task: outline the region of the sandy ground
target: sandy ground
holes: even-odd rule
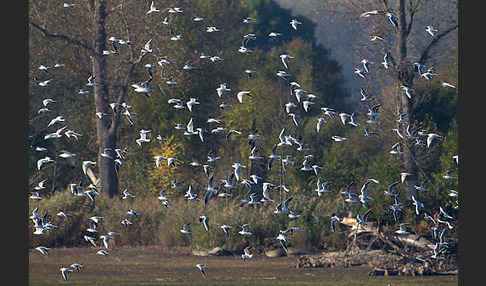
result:
[[[395,277],[368,277],[369,268],[357,267],[342,269],[329,269],[325,268],[301,269],[296,269],[297,256],[271,258],[261,255],[257,255],[250,260],[245,262],[238,256],[220,256],[200,257],[191,255],[189,249],[178,249],[166,250],[156,247],[118,248],[107,250],[111,253],[107,256],[100,256],[95,253],[101,248],[86,247],[82,248],[60,248],[50,249],[48,256],[44,256],[35,250],[29,250],[29,285],[55,285],[59,284],[82,285],[233,285],[298,285],[294,283],[300,281],[299,285],[388,285],[429,285],[433,281],[433,286],[446,285],[457,285],[457,277],[427,277],[417,278]],[[68,281],[62,280],[59,270],[61,266],[69,267],[73,263],[79,263],[84,265],[83,272],[71,274]],[[203,278],[196,266],[197,262],[208,266],[208,278]],[[325,280],[329,283],[322,284]]]

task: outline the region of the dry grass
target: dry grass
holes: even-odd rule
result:
[[[180,197],[171,199],[172,204],[169,208],[163,207],[154,195],[138,196],[132,201],[122,200],[118,198],[110,199],[103,194],[96,198],[95,208],[92,210],[88,199],[73,196],[69,191],[58,191],[53,195],[38,202],[31,202],[29,214],[37,206],[41,217],[47,210],[51,221],[59,227],[40,236],[32,234],[33,227],[29,227],[30,243],[32,248],[42,245],[50,247],[70,246],[86,246],[83,236],[89,225],[89,217],[96,215],[104,217],[98,228],[99,235],[112,231],[122,233],[115,240],[116,246],[135,246],[158,245],[162,247],[180,247],[191,246],[195,248],[206,248],[220,246],[232,250],[241,250],[248,244],[260,249],[279,246],[275,238],[280,231],[294,225],[305,229],[293,235],[290,246],[308,249],[338,249],[344,246],[344,235],[340,233],[330,233],[329,215],[333,210],[326,201],[316,197],[305,198],[304,194],[295,194],[292,206],[292,210],[303,215],[293,222],[286,216],[278,216],[273,213],[276,203],[258,208],[238,207],[239,199],[229,200],[218,198],[211,201],[206,207],[203,202],[187,201]],[[243,224],[249,224],[253,236],[247,239],[238,234]],[[210,231],[206,232],[198,220],[200,215],[210,216]],[[184,223],[191,223],[192,234],[189,238],[179,232]],[[220,228],[223,223],[233,226],[232,235],[228,239]],[[61,210],[73,215],[67,220],[55,216]],[[134,224],[125,229],[120,223],[123,218],[128,218]],[[125,213],[131,208],[140,213],[139,217],[130,216]]]

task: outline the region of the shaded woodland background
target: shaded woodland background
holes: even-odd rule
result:
[[[144,63],[154,65],[151,97],[146,98],[130,90],[126,101],[133,106],[134,127],[124,119],[118,131],[118,147],[127,149],[128,155],[119,172],[119,190],[127,189],[138,198],[132,203],[99,195],[94,211],[84,199],[72,197],[68,184],[81,182],[85,187],[91,183],[81,170],[81,160],[97,160],[97,146],[92,92],[82,95],[77,92],[84,88],[90,73],[90,58],[85,51],[60,41],[47,42],[40,32],[29,27],[29,75],[30,80],[29,125],[29,193],[42,179],[47,179],[47,189],[42,190],[43,200],[30,203],[30,212],[36,206],[54,216],[60,210],[71,213],[75,219],[58,223],[59,229],[40,238],[33,235],[29,226],[30,244],[50,246],[72,246],[85,244],[80,233],[94,212],[106,217],[100,231],[117,231],[125,234],[116,239],[118,245],[149,245],[210,247],[224,244],[228,248],[240,248],[247,244],[235,235],[227,240],[222,231],[208,233],[194,224],[192,239],[183,236],[179,231],[186,218],[199,216],[204,208],[203,203],[187,202],[182,198],[189,184],[202,198],[207,182],[202,169],[182,164],[170,170],[165,165],[157,169],[152,158],[156,155],[173,156],[187,163],[194,159],[204,163],[210,151],[222,157],[214,171],[215,182],[226,178],[232,171],[231,164],[238,162],[248,166],[249,147],[245,137],[236,135],[227,143],[224,135],[213,135],[201,146],[198,136],[186,136],[174,129],[175,123],[186,124],[192,116],[197,125],[203,125],[208,117],[222,119],[226,130],[235,129],[247,134],[255,127],[263,138],[259,141],[260,154],[269,154],[282,128],[304,141],[322,167],[318,177],[330,182],[331,192],[319,197],[315,194],[316,177],[299,171],[302,154],[292,150],[287,153],[295,159],[296,168],[288,167],[284,179],[280,177],[279,164],[269,171],[262,167],[260,171],[267,181],[291,185],[293,211],[302,215],[296,223],[285,217],[275,218],[272,207],[256,209],[239,209],[238,204],[247,191],[239,185],[230,200],[218,199],[205,207],[205,213],[213,218],[214,228],[223,223],[236,227],[248,222],[255,236],[250,242],[257,247],[278,246],[278,241],[272,239],[279,230],[296,224],[306,230],[293,237],[290,245],[321,249],[343,249],[345,232],[330,232],[330,213],[362,213],[361,205],[349,206],[343,202],[339,191],[354,180],[359,187],[369,177],[380,181],[369,194],[375,199],[370,203],[373,213],[370,219],[378,219],[393,231],[398,227],[385,203],[388,199],[383,193],[391,182],[399,180],[399,161],[388,152],[396,140],[393,132],[395,115],[393,80],[385,75],[368,87],[382,104],[380,125],[372,130],[379,134],[377,138],[364,137],[363,128],[343,128],[340,120],[329,120],[317,135],[315,124],[321,113],[318,107],[302,115],[299,128],[294,126],[282,107],[290,98],[288,86],[274,74],[282,66],[278,55],[286,53],[296,57],[290,63],[292,77],[318,97],[315,106],[329,106],[341,112],[358,113],[358,121],[364,124],[366,110],[358,103],[360,86],[354,79],[353,69],[362,57],[381,59],[381,55],[373,55],[362,45],[368,38],[356,14],[352,20],[338,1],[299,1],[299,7],[287,0],[217,1],[177,1],[188,15],[200,14],[208,21],[201,26],[196,26],[191,17],[173,17],[175,33],[182,34],[184,40],[176,43],[162,39],[170,34],[170,30],[161,23],[162,17],[136,17],[145,12],[149,4],[140,6],[140,1],[125,1],[132,43],[142,44],[153,37],[155,56],[147,57]],[[435,48],[432,64],[441,79],[417,80],[415,111],[421,128],[443,135],[441,142],[418,153],[419,179],[429,191],[420,194],[426,209],[437,209],[440,205],[452,209],[456,201],[447,194],[450,189],[460,192],[457,180],[446,180],[442,178],[446,171],[453,170],[457,177],[457,168],[452,158],[458,151],[457,90],[441,88],[439,80],[458,83],[457,31]],[[94,31],[80,28],[83,19],[89,19],[89,15],[76,15],[78,10],[64,10],[55,17],[51,1],[31,6],[30,13],[42,21],[54,21],[57,32],[70,34],[82,38]],[[44,141],[49,121],[58,114],[64,115],[69,128],[83,134],[77,142],[66,138]],[[427,22],[438,25],[443,13],[457,13],[449,1],[430,1],[416,26],[420,28]],[[215,88],[222,82],[228,82],[233,94],[240,90],[252,90],[253,98],[240,105],[235,98],[224,100],[217,96]],[[200,103],[191,114],[176,112],[166,100],[177,97],[187,99],[194,96]],[[410,223],[415,232],[425,232],[426,224],[415,217],[413,207],[405,207],[402,222]],[[108,36],[124,38],[125,28],[118,15],[107,19]],[[124,58],[109,57],[108,64],[112,83],[123,76]],[[45,147],[58,162],[38,171],[35,162],[46,155],[34,150],[36,146]],[[129,206],[143,213],[127,231],[119,223]],[[249,55],[238,54],[242,36],[253,32],[258,39],[249,43],[254,52]],[[139,148],[135,141],[140,129],[152,129],[152,142]],[[78,155],[74,167],[56,156],[63,148]],[[46,97],[57,100],[50,113],[36,114]],[[162,207],[156,197],[164,189],[171,197],[172,207]],[[225,61],[213,64],[199,58],[200,53],[220,56]],[[51,69],[48,74],[38,69],[41,64],[52,66],[56,63],[66,64],[62,69]],[[288,22],[295,16],[303,23],[297,32],[292,32]],[[211,24],[221,28],[220,32],[212,34],[201,32]],[[284,33],[280,40],[270,40],[267,36],[272,30]],[[331,135],[347,137],[345,144],[332,144]],[[257,19],[258,24],[244,25],[240,21],[247,16]],[[142,81],[146,76],[146,69],[141,66],[134,75]],[[183,186],[182,190],[172,190],[169,183],[175,179]],[[171,75],[178,80],[176,88],[164,84]],[[54,78],[48,88],[38,87],[38,81]],[[160,68],[156,63],[161,58],[170,59],[171,64]],[[180,67],[189,62],[198,69],[184,72]],[[225,110],[216,108],[223,100],[233,105]],[[248,68],[257,70],[251,79],[242,71]],[[418,39],[411,39],[418,50],[425,45]],[[168,139],[165,143],[154,138],[159,134]],[[432,5],[443,5],[443,10]],[[126,47],[120,46],[121,55]],[[276,191],[272,196],[278,200]]]

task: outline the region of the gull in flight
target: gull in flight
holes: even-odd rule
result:
[[[272,147],[272,152],[268,157],[269,161],[268,162],[267,169],[270,170],[271,170],[273,163],[274,160],[280,160],[281,158],[281,156],[277,154],[276,153],[278,145],[279,144],[275,144],[273,148]]]
[[[300,215],[293,212],[294,211],[289,210],[289,215],[287,216],[291,219],[297,219],[301,216]]]
[[[52,68],[50,66],[46,66],[42,65],[37,69],[45,71],[46,73],[50,73],[48,71],[48,69]]]
[[[412,176],[412,174],[411,173],[403,172],[401,174],[400,172],[401,179],[401,183],[404,183],[406,181],[407,177]]]
[[[190,98],[190,99],[186,104],[190,112],[192,112],[192,106],[198,104],[200,104],[200,102],[199,102],[194,98]]]
[[[151,139],[147,138],[147,135],[151,133],[151,130],[146,130],[142,129],[139,131],[140,137],[141,138],[136,139],[137,144],[141,147],[143,142],[147,143],[151,141],[149,140]]]
[[[202,223],[206,231],[209,231],[209,223],[210,217],[206,216],[199,216],[199,222]]]
[[[434,34],[439,31],[433,27],[434,26],[429,25],[427,26],[426,27],[426,32],[432,36],[432,37],[436,35]]]
[[[351,115],[343,112],[339,114],[339,116],[343,125],[346,125],[347,122],[345,121],[349,118],[351,118]]]
[[[184,224],[182,229],[180,231],[181,233],[186,234],[191,234],[190,223],[186,223],[188,224]]]
[[[253,160],[262,160],[263,158],[262,156],[258,156],[257,154],[257,150],[255,145],[251,150],[250,153],[250,157],[249,155],[248,159]]]
[[[283,146],[292,146],[291,137],[289,136],[285,136],[285,128],[283,128],[279,134],[279,141],[280,141],[277,145],[278,147]]]
[[[43,246],[39,246],[39,247],[34,248],[39,251],[42,255],[48,255],[48,252],[49,248]]]
[[[149,91],[150,93],[151,91],[150,84],[150,80],[148,80],[140,84],[132,84],[131,86],[136,89],[134,89],[135,92],[144,94],[145,97],[150,97]]]
[[[47,108],[40,108],[37,113],[38,114],[39,114],[51,111],[52,110],[50,110]]]
[[[31,194],[29,198],[33,200],[40,200],[43,198],[41,197],[39,192],[31,192]]]
[[[48,79],[50,80],[43,81],[38,84],[40,86],[44,87],[48,85],[49,85],[49,84],[52,80],[53,79]]]
[[[456,164],[457,165],[458,165],[458,161],[459,157],[458,155],[454,155],[453,157],[452,155],[452,158]]]
[[[230,130],[226,136],[226,141],[228,142],[230,138],[233,134],[237,134],[240,135],[243,133],[237,130],[232,130],[234,129]]]
[[[285,78],[291,75],[285,71],[279,70],[276,74],[277,76],[283,78],[281,79],[288,80]]]
[[[343,218],[338,216],[333,213],[331,216],[331,231],[334,232],[335,232],[335,226],[336,222],[340,222],[340,223],[344,220]]]
[[[93,237],[86,235],[84,235],[84,239],[86,242],[90,242],[94,247],[97,247],[95,240]]]
[[[362,59],[361,62],[363,66],[365,73],[369,73],[369,65],[373,63],[371,62],[370,61],[366,59]]]
[[[358,127],[360,126],[360,123],[356,122],[355,119],[355,113],[353,112],[350,117],[350,121],[346,122],[349,124],[353,126]]]
[[[398,28],[398,17],[392,13],[388,12],[385,15],[387,16],[390,23],[396,28]]]
[[[384,62],[383,60],[382,64],[385,68],[386,69],[391,68],[389,67],[393,67],[393,65],[388,59],[388,53],[385,53],[384,58]]]
[[[292,19],[290,22],[290,24],[294,30],[297,30],[297,25],[303,24],[301,22],[295,19]]]
[[[71,214],[63,212],[64,211],[61,211],[56,214],[56,215],[65,219],[67,219],[72,216]]]
[[[364,78],[366,78],[364,74],[363,75],[363,70],[360,69],[356,67],[354,73],[362,78],[366,79]]]
[[[281,36],[283,34],[281,33],[275,32],[271,32],[268,34],[268,38],[269,37],[273,39],[275,39]]]
[[[306,101],[308,100],[302,102],[304,110],[306,111],[304,112],[308,112],[310,110],[310,106],[316,103],[312,102],[313,101]]]
[[[104,250],[100,250],[95,254],[105,256],[109,255],[109,252]]]
[[[288,60],[290,59],[294,59],[294,57],[287,54],[284,54],[280,55],[281,60],[285,68],[288,69]]]
[[[61,267],[60,270],[62,276],[65,281],[68,280],[68,273],[72,273],[74,271],[70,269],[65,267]]]
[[[249,232],[248,228],[249,230],[249,224],[244,224],[241,226],[242,230],[238,232],[240,234],[244,236],[248,236],[253,235],[251,234],[253,233]]]
[[[219,29],[213,26],[210,26],[206,28],[206,32],[208,32],[208,33],[220,31]]]
[[[136,196],[130,193],[129,193],[128,189],[124,189],[123,194],[123,195],[122,199],[126,200],[127,199],[132,199],[136,197]]]
[[[287,231],[284,231],[280,230],[279,235],[275,238],[278,240],[279,240],[281,246],[285,253],[288,253],[287,243],[289,239],[287,235],[288,234]]]
[[[347,140],[347,138],[335,135],[330,137],[332,138],[331,139],[336,142],[341,142]]]
[[[420,210],[424,208],[424,204],[416,199],[414,195],[411,196],[413,203],[412,203],[415,207],[415,209],[416,215],[420,215]]]
[[[360,101],[363,102],[368,102],[373,100],[373,98],[367,94],[366,95],[366,91],[362,88],[360,88],[360,93],[362,97],[361,97]]]
[[[448,214],[447,213],[442,207],[441,205],[439,208],[440,212],[445,218],[450,219],[454,219],[453,217]]]
[[[48,180],[46,179],[42,180],[42,181],[38,183],[38,185],[33,188],[37,191],[39,191],[46,188],[45,183]]]
[[[388,153],[395,155],[401,154],[402,152],[400,150],[400,143],[396,143],[392,146],[392,150]]]
[[[304,166],[299,169],[302,171],[312,171],[314,170],[310,164],[310,162],[309,162],[313,156],[311,155],[307,155],[304,157],[304,161],[302,162],[302,166]]]
[[[206,265],[202,264],[196,264],[196,266],[200,271],[204,278],[208,277],[207,276],[207,272],[206,274],[207,269],[208,269]]]
[[[317,192],[318,196],[322,196],[322,194],[329,192],[331,191],[327,188],[327,185],[330,183],[326,181],[321,183],[320,180],[320,178],[318,178],[317,183],[317,189],[314,190]]]
[[[148,53],[152,53],[151,43],[152,39],[150,39],[150,41],[149,39],[141,50],[142,55],[143,54]]]
[[[456,86],[447,82],[442,82],[441,84],[443,87],[456,88]]]
[[[394,232],[400,235],[404,235],[409,234],[409,233],[406,228],[406,224],[405,223],[401,223],[399,226],[399,230],[397,230]]]
[[[401,87],[405,92],[406,96],[410,99],[412,98],[411,92],[412,94],[413,90],[413,89],[403,85],[401,85]]]
[[[108,235],[103,235],[99,237],[101,238],[100,239],[104,240],[103,241],[103,243],[106,249],[110,248],[108,247],[109,245],[109,241],[112,237]]]
[[[73,270],[77,272],[81,272],[81,270],[83,267],[83,265],[78,263],[74,263],[69,266],[72,268],[73,268]]]
[[[237,163],[233,163],[232,166],[234,169],[234,174],[237,181],[240,181],[240,176],[241,168],[246,168],[246,166],[239,164],[241,163],[235,162]]]
[[[299,125],[298,121],[299,115],[298,115],[294,113],[289,113],[287,117],[293,118],[292,119],[292,120],[294,124],[294,125],[298,127]]]
[[[42,166],[48,163],[54,162],[54,160],[47,156],[43,158],[42,158],[37,161],[37,166],[38,170],[40,170]]]
[[[273,202],[273,201],[270,197],[269,189],[270,187],[274,187],[275,185],[271,183],[265,182],[263,184],[263,193],[262,191],[263,198],[259,201],[264,202]]]
[[[228,238],[230,234],[229,230],[232,228],[232,227],[228,225],[224,224],[220,226],[220,227],[223,231]]]
[[[65,122],[65,120],[63,116],[58,116],[56,117],[50,121],[47,127],[49,127],[53,125],[58,122]]]
[[[367,195],[367,188],[370,183],[379,183],[377,180],[373,179],[368,179],[366,183],[362,186],[361,190],[361,194],[359,196],[360,202],[364,204],[365,204],[369,201],[373,199]]]
[[[294,197],[289,197],[288,199],[284,201],[283,205],[283,207],[281,202],[275,209],[274,214],[278,214],[277,215],[288,213],[289,209],[289,204],[293,198]]]
[[[161,155],[156,155],[158,156],[154,156],[155,162],[157,168],[160,167],[162,160],[166,160],[167,158]]]
[[[136,217],[140,215],[138,212],[132,209],[129,209],[127,212],[127,214],[132,215]]]
[[[359,213],[357,214],[358,226],[358,227],[361,226],[366,226],[367,224],[367,219],[371,211],[371,209],[369,209],[369,210],[365,212],[365,213],[362,218]]]
[[[336,113],[336,111],[334,109],[326,107],[321,107],[321,110],[325,112],[323,113],[328,116],[332,119]]]
[[[374,132],[369,131],[368,128],[366,128],[364,129],[365,133],[364,136],[367,137],[375,137],[377,134]]]
[[[145,13],[148,15],[155,12],[160,12],[160,10],[156,8],[154,1],[151,2],[150,10]]]
[[[76,131],[71,130],[67,130],[64,134],[65,134],[67,138],[69,138],[73,137],[77,140],[78,140],[78,136],[82,136],[81,134],[74,132]]]
[[[251,246],[248,246],[244,248],[244,252],[241,256],[241,258],[245,261],[247,259],[251,259],[253,256],[254,255],[250,253]]]
[[[384,191],[384,194],[388,196],[397,196],[395,195],[397,194],[393,193],[393,189],[396,185],[400,183],[400,181],[395,181],[397,182],[394,182],[388,186],[388,189]]]
[[[43,102],[44,107],[46,107],[49,105],[47,104],[53,103],[57,102],[56,101],[52,99],[48,98],[46,99],[44,99]]]
[[[305,94],[307,91],[304,90],[300,88],[298,88],[293,91],[295,95],[298,102],[300,103],[301,101],[301,96]]]
[[[172,7],[168,9],[168,12],[171,13],[182,13],[183,11],[183,9],[178,7]]]
[[[380,11],[376,10],[371,10],[373,11],[369,11],[363,12],[364,13],[360,14],[360,18],[361,17],[367,18],[373,15],[377,15],[381,13]]]
[[[224,93],[225,92],[230,91],[232,90],[228,88],[226,83],[222,83],[216,90],[217,91],[217,95],[221,98]]]
[[[132,222],[125,218],[125,219],[122,220],[121,223],[123,226],[127,227],[132,224],[133,224]]]
[[[252,96],[249,94],[252,92],[248,91],[240,91],[239,93],[238,91],[237,98],[240,103],[243,103],[243,96],[245,95],[251,98]]]
[[[440,135],[433,133],[428,133],[427,136],[427,148],[429,148],[431,144],[434,140],[434,139],[442,137]]]
[[[323,118],[318,118],[316,126],[317,130],[317,132],[318,134],[322,126],[326,123],[328,122]]]
[[[374,41],[378,40],[383,41],[385,40],[381,37],[377,35],[371,35],[370,37],[370,41]]]

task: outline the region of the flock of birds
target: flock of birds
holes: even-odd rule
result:
[[[226,198],[231,196],[231,190],[240,184],[249,190],[238,206],[256,207],[278,203],[271,198],[271,190],[279,189],[290,194],[290,189],[288,185],[268,182],[256,174],[250,174],[248,178],[243,178],[241,170],[250,168],[236,161],[232,165],[233,170],[227,179],[221,179],[218,187],[211,172],[220,157],[210,152],[206,165],[194,160],[188,164],[195,168],[201,168],[208,179],[206,190],[203,200],[205,204],[218,197]],[[261,137],[255,130],[246,136],[251,150],[248,159],[252,162],[266,162],[266,169],[271,170],[275,162],[279,160],[284,174],[289,165],[294,167],[296,163],[290,155],[283,156],[283,149],[292,147],[304,154],[299,171],[313,173],[317,178],[316,195],[320,197],[330,192],[330,182],[321,180],[318,175],[322,167],[312,161],[314,157],[303,141],[293,137],[283,127],[270,154],[266,156],[259,154],[257,144]],[[295,57],[287,54],[281,54],[280,59],[283,68],[275,73],[289,85],[291,96],[295,96],[296,102],[291,100],[284,105],[287,115],[295,126],[299,126],[300,115],[296,112],[301,103],[303,111],[307,112],[317,104],[314,100],[317,96],[302,88],[298,82],[290,80],[291,76],[288,72]],[[436,242],[431,259],[442,259],[441,253],[448,247],[445,236],[446,231],[453,229],[455,219],[446,212],[441,206],[435,216],[430,216],[424,209],[424,204],[413,195],[411,204],[417,216],[421,216],[431,224],[431,229]],[[392,130],[402,140],[413,140],[418,145],[429,148],[441,135],[423,130],[415,132],[411,130],[407,120],[407,114],[400,114],[397,123],[398,127]],[[119,232],[112,231],[100,236],[97,228],[104,218],[96,215],[89,218],[89,225],[85,230],[84,240],[95,248],[99,248],[97,241],[101,240],[104,248],[97,251],[96,255],[109,256],[110,242]],[[225,134],[227,142],[235,136],[244,134],[240,130],[228,130],[221,126],[208,131],[204,126],[195,128],[192,117],[186,125],[179,123],[173,127],[187,136],[198,136],[201,142],[205,142],[208,136]],[[355,114],[339,112],[329,107],[319,107],[323,115],[317,119],[316,128],[318,134],[327,121],[338,117],[344,126],[360,127]],[[374,184],[380,184],[378,180],[369,177],[363,184],[359,194],[352,191],[353,181],[341,193],[345,202],[350,204],[359,203],[367,207],[372,198],[368,194],[368,188]],[[399,180],[390,184],[384,194],[394,202],[389,207],[395,221],[399,221],[405,205],[399,201],[400,193],[393,190],[405,182],[410,174],[402,171]],[[30,217],[34,224],[34,235],[41,235],[58,227],[50,221],[47,211],[42,217],[36,207]],[[91,184],[85,188],[81,184],[69,184],[72,196],[88,198],[93,204],[100,190],[99,186]],[[381,105],[374,102],[374,98],[361,89],[361,102],[370,104],[367,124],[374,125],[380,114],[379,109]],[[126,158],[127,149],[107,149],[100,155],[107,160],[112,160],[117,173]],[[146,13],[147,17],[168,12],[167,16],[162,20],[164,24],[171,25],[170,18],[184,13],[182,8],[174,7],[161,11],[153,1]],[[190,98],[187,102],[179,98],[172,98],[167,101],[178,111],[196,112],[199,101],[195,98]],[[145,64],[149,80],[131,85],[136,93],[149,97],[152,91],[150,85],[155,65]],[[290,196],[275,206],[274,215],[286,215],[293,220],[298,220],[300,215],[293,212],[290,205],[294,197]],[[83,135],[64,126],[44,136],[45,141],[60,138],[64,135],[70,140],[76,140]],[[279,232],[276,236],[284,252],[288,251],[288,243],[292,234],[303,229],[293,226]],[[185,163],[178,159],[159,155],[154,157],[155,168],[161,168],[165,160],[169,168]],[[110,107],[114,113],[123,107],[123,113],[130,125],[135,126],[132,117],[131,106],[125,102],[121,104],[111,103]],[[371,72],[373,62],[363,58],[360,67],[356,67],[355,74],[365,79]],[[384,14],[389,20],[390,24],[397,28],[397,17],[391,12],[368,11],[359,16],[366,18],[375,15]],[[83,264],[74,263],[68,267],[61,266],[60,271],[63,279],[67,280],[69,275],[82,270]],[[119,53],[119,45],[129,44],[129,40],[125,40],[109,37],[113,48],[102,53],[107,56]],[[34,189],[30,196],[31,201],[42,200],[41,191],[46,188],[47,179],[43,179]],[[423,64],[415,63],[420,77],[428,80],[436,74],[431,67],[427,69]],[[140,146],[151,142],[151,130],[140,129],[136,143]],[[253,34],[243,35],[243,45],[238,49],[238,53],[247,54],[253,52],[247,45],[249,41],[257,37]],[[210,216],[202,214],[196,219],[208,233],[213,229]],[[129,218],[144,215],[130,208],[121,222],[127,230],[132,223]],[[73,167],[76,163],[76,155],[63,149],[57,157],[68,161]],[[216,89],[217,96],[221,99],[232,92],[227,83],[221,83]],[[55,100],[48,98],[43,100],[42,105],[37,114],[50,113],[50,106],[56,104]],[[241,105],[249,98],[254,97],[251,90],[244,90],[236,93],[237,100]],[[358,227],[366,227],[371,208],[363,214],[357,214]],[[188,201],[201,201],[190,184],[184,196]],[[53,158],[46,156],[36,161],[39,172],[46,164],[57,162]],[[94,77],[90,76],[85,87],[79,90],[79,94],[87,94],[96,83]],[[330,220],[331,231],[335,232],[337,223],[342,223],[344,218],[332,213]],[[162,190],[157,198],[165,208],[171,205],[168,195]],[[65,122],[65,118],[60,115],[52,119],[46,127],[51,128]],[[243,224],[238,234],[244,237],[253,235],[249,224]],[[85,176],[89,168],[94,167],[98,163],[88,160],[82,162],[82,170]],[[390,154],[399,156],[402,152],[400,141],[392,146]],[[191,235],[191,222],[186,222],[179,231],[184,235]],[[62,68],[64,64],[56,64],[52,67],[41,65],[38,69],[50,75],[50,68]],[[142,54],[153,53],[151,38],[141,50]],[[125,188],[121,200],[133,200],[137,197]],[[249,244],[244,250],[241,259],[246,260],[253,258]],[[221,57],[201,54],[200,58],[205,58],[212,62],[224,61]],[[301,22],[293,18],[289,23],[291,27],[290,31],[297,31]],[[399,229],[394,232],[398,235],[408,234],[406,224],[401,223]],[[229,237],[233,226],[222,224],[219,228]],[[196,264],[197,268],[205,278],[208,268],[206,264]],[[387,59],[389,55],[385,53],[383,65],[386,70],[394,65]],[[61,219],[69,219],[72,215],[61,210],[56,215]],[[39,245],[36,250],[43,255],[48,255],[49,248]],[[411,98],[414,90],[403,85],[404,95]],[[433,37],[438,30],[431,26],[427,26],[425,31]],[[208,118],[206,124],[223,124],[218,118]],[[158,59],[157,63],[161,68],[170,62],[166,58]],[[383,35],[371,35],[371,41],[384,41]],[[343,142],[348,138],[332,135],[332,141]],[[219,32],[219,28],[210,26],[204,31],[208,33]],[[183,188],[174,179],[170,188],[178,190]],[[52,78],[38,83],[42,88],[50,85]],[[364,136],[372,138],[375,134],[364,127]],[[268,38],[277,38],[283,34],[279,32],[270,32]],[[176,80],[172,76],[165,82],[169,85],[177,85]],[[254,24],[256,19],[244,18],[243,24]],[[42,153],[48,151],[45,147],[35,146],[35,151]],[[454,179],[452,171],[448,171],[443,179]],[[204,22],[204,17],[194,16],[193,22]],[[97,112],[96,117],[100,119],[111,114]],[[456,88],[453,84],[442,82],[444,88]],[[171,40],[176,41],[181,39],[182,35],[172,35]],[[416,191],[426,191],[424,186],[416,185]],[[222,109],[232,106],[223,102],[218,107]],[[195,68],[187,63],[182,69],[189,70]],[[64,3],[65,8],[74,7],[76,4]],[[457,198],[458,192],[451,191],[450,196]],[[157,140],[165,142],[165,137],[158,135]],[[245,70],[250,78],[255,71]],[[407,125],[405,135],[401,130],[403,125]],[[452,157],[458,165],[458,155]]]

